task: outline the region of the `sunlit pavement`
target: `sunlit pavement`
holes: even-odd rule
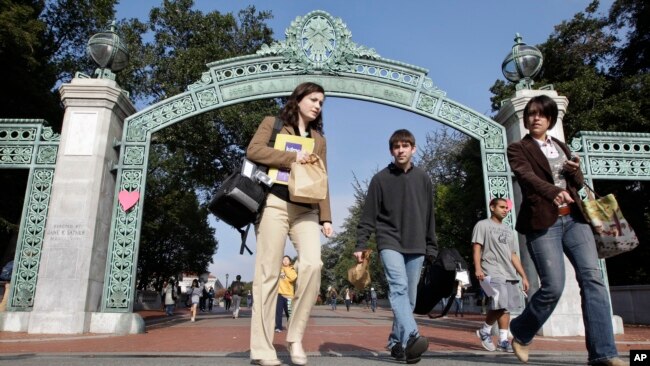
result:
[[[236,320],[222,308],[216,308],[211,312],[198,313],[196,322],[190,322],[187,309],[179,309],[174,316],[168,317],[161,311],[140,311],[147,325],[145,334],[119,336],[100,334],[68,335],[50,335],[4,332],[0,333],[0,364],[13,361],[17,365],[73,364],[77,361],[92,359],[91,364],[153,365],[156,357],[192,359],[191,365],[213,365],[248,364],[250,309],[244,307]],[[354,365],[373,364],[379,361],[393,363],[385,347],[392,320],[390,309],[379,309],[374,313],[364,306],[353,306],[349,312],[342,305],[334,312],[327,306],[315,306],[302,344],[310,357],[310,365],[329,364],[346,365],[348,361]],[[519,364],[514,355],[484,351],[474,333],[482,323],[484,316],[477,314],[467,314],[463,317],[456,317],[452,314],[445,318],[431,319],[425,316],[417,316],[421,335],[427,337],[430,344],[421,364],[431,364],[434,360],[436,365]],[[564,364],[585,364],[586,356],[584,337],[537,337],[531,347],[531,364],[549,365],[560,361]],[[625,326],[625,335],[616,335],[618,351],[626,359],[630,349],[650,349],[650,326]],[[285,341],[286,332],[275,333],[275,344],[279,357],[289,364]],[[118,358],[126,363],[115,363]],[[214,357],[220,357],[216,364]]]

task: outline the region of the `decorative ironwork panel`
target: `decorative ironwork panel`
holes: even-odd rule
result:
[[[146,112],[131,120],[128,125],[126,137],[128,142],[144,142],[146,139],[147,132],[152,130],[166,123],[188,115],[197,110],[191,97],[187,95],[179,98],[172,97],[171,100],[165,101]]]
[[[489,153],[485,155],[485,160],[487,167],[488,172],[506,172],[506,159],[504,154],[493,154]]]
[[[134,282],[133,276],[137,257],[137,241],[139,237],[139,223],[141,203],[139,202],[126,211],[118,204],[116,198],[113,213],[113,220],[111,232],[111,238],[112,246],[109,246],[107,275],[104,290],[104,299],[103,309],[110,311],[126,311],[132,309]],[[118,191],[141,192],[144,184],[144,175],[143,170],[135,169],[126,169],[122,171]]]
[[[621,177],[621,176],[632,177],[650,177],[650,158],[643,159],[641,158],[634,159],[621,157],[616,159],[612,158],[607,158],[589,157],[589,165],[591,168],[591,173],[595,175]]]
[[[58,150],[58,145],[40,145],[38,149],[36,161],[37,164],[55,164],[57,156]]]
[[[60,136],[49,127],[43,125],[48,122],[38,119],[0,119],[0,168],[25,169],[30,170],[16,248],[11,294],[9,294],[8,309],[12,311],[29,311],[33,306],[34,298],[49,203]]]
[[[627,180],[646,179],[650,178],[650,133],[638,133],[581,131],[571,141],[570,148],[584,159],[583,169],[586,179],[622,179]]]
[[[124,161],[124,165],[143,165],[145,161],[145,147],[141,146],[128,146],[125,148]]]
[[[3,127],[0,131],[0,141],[21,141],[19,142],[28,141],[36,141],[38,129],[37,127],[28,127],[10,126],[8,127]]]
[[[0,146],[0,164],[13,165],[28,165],[31,163],[33,154],[33,146]]]
[[[434,114],[433,113],[438,101],[438,99],[425,94],[420,94],[416,106],[417,109],[421,110],[430,114]]]
[[[219,103],[218,96],[216,88],[213,87],[208,89],[197,92],[196,94],[200,108],[205,108],[210,107]]]
[[[31,183],[28,189],[28,195],[23,212],[23,218],[20,231],[16,256],[14,263],[14,276],[12,280],[12,295],[9,307],[14,310],[27,310],[33,306],[37,279],[47,216],[54,174],[54,169],[34,169],[32,176]]]
[[[451,103],[447,101],[443,101],[438,115],[443,119],[452,123],[461,130],[473,136],[484,140],[488,149],[504,149],[503,131],[501,126],[463,107]]]

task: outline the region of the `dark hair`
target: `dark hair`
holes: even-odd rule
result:
[[[290,256],[286,255],[285,256],[284,254],[283,259],[286,258],[288,258],[290,261],[291,263],[292,259]]]
[[[192,286],[190,287],[195,287],[195,283],[197,288],[198,287],[198,283],[199,284],[197,279],[194,279],[192,282]]]
[[[280,119],[284,121],[287,124],[294,127],[298,127],[299,111],[299,103],[304,97],[312,93],[319,92],[324,94],[325,92],[321,85],[311,82],[306,82],[298,85],[289,97],[286,104],[279,114]],[[309,123],[310,128],[323,134],[323,124],[322,111],[314,120]]]
[[[236,275],[236,279],[238,282],[241,278],[241,275]]]
[[[524,127],[528,128],[528,124],[529,116],[534,112],[538,113],[547,118],[550,122],[549,126],[549,130],[553,128],[557,122],[558,112],[558,108],[556,103],[553,99],[546,95],[541,95],[533,97],[529,100],[524,109]]]
[[[501,197],[496,197],[498,198],[493,198],[489,203],[489,205],[490,207],[495,206],[499,201],[503,201],[503,202],[507,203],[507,201],[506,199]]]
[[[415,138],[413,134],[409,131],[405,129],[399,129],[394,132],[391,136],[389,140],[389,150],[392,150],[394,144],[398,143],[399,142],[406,142],[412,145],[413,146],[415,146]]]

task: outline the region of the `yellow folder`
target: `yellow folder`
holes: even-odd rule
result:
[[[313,152],[315,141],[313,138],[304,137],[286,134],[278,134],[274,146],[275,149],[286,151],[298,151],[305,150],[309,153]],[[286,169],[270,168],[268,174],[272,179],[274,184],[281,184],[288,185],[290,169]]]

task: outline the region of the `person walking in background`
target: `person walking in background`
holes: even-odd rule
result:
[[[482,328],[475,332],[485,350],[492,351],[497,350],[505,352],[512,352],[512,346],[508,339],[508,332],[510,320],[510,312],[521,308],[523,301],[521,291],[528,291],[529,284],[519,258],[516,252],[515,237],[513,230],[503,222],[509,211],[507,201],[502,198],[495,198],[490,201],[489,207],[492,217],[480,221],[475,225],[472,235],[472,250],[476,278],[480,281],[486,281],[482,286],[488,286],[498,291],[498,295],[493,298]],[[492,327],[496,321],[499,329],[499,339],[496,348],[492,340]],[[520,290],[517,273],[521,276],[522,281]]]
[[[205,312],[209,295],[208,291],[204,283],[200,282],[201,287],[202,289],[200,301],[199,306],[201,312]]]
[[[363,261],[363,252],[368,246],[368,240],[374,231],[382,264],[389,288],[389,298],[394,317],[392,330],[388,338],[388,348],[395,359],[413,363],[419,362],[422,354],[428,349],[428,340],[420,335],[413,314],[416,302],[417,288],[425,256],[431,261],[436,257],[438,251],[435,233],[434,194],[431,180],[425,171],[415,166],[411,161],[416,150],[415,138],[410,131],[402,129],[394,132],[389,140],[388,146],[393,159],[392,163],[373,177],[369,185],[361,217],[357,229],[357,243],[354,254],[359,264]]]
[[[463,303],[464,297],[463,299],[465,289],[460,281],[456,281],[456,291],[454,299],[455,311],[455,317],[458,317],[459,312],[462,318],[464,316],[463,309]]]
[[[174,285],[174,281],[171,279],[165,282],[162,293],[163,294],[165,310],[167,316],[173,316],[174,308],[177,297],[176,289]]]
[[[274,184],[271,188],[261,215],[256,225],[257,247],[252,295],[254,299],[251,324],[250,353],[252,362],[263,365],[281,365],[273,344],[275,317],[281,262],[288,235],[297,250],[299,277],[295,285],[295,294],[286,339],[291,360],[296,365],[306,365],[307,359],[302,343],[305,328],[319,291],[322,265],[320,233],[329,238],[333,233],[329,194],[317,204],[307,204],[290,201],[287,184]],[[284,124],[279,133],[310,138],[314,140],[313,151],[327,167],[327,150],[323,130],[322,108],[325,98],[324,89],[319,85],[308,81],[296,86],[278,117]],[[246,155],[249,160],[273,168],[289,168],[293,162],[307,163],[309,154],[306,150],[297,151],[283,151],[268,146],[275,124],[275,117],[266,117],[259,126],[247,149]]]
[[[202,293],[202,289],[199,285],[199,281],[195,278],[192,283],[190,291],[189,296],[191,300],[191,322],[195,322],[197,310],[198,305],[200,301],[200,297]]]
[[[208,292],[208,310],[211,312],[213,308],[214,302],[215,292],[213,287],[211,285]]]
[[[336,310],[337,306],[337,302],[338,294],[335,288],[331,286],[328,292],[328,298],[330,302],[331,306],[331,310]]]
[[[350,290],[347,286],[344,291],[344,299],[347,311],[349,312],[351,303],[352,302]]]
[[[518,359],[523,362],[528,362],[529,347],[535,335],[552,313],[562,294],[565,283],[564,254],[574,268],[580,291],[589,364],[622,365],[627,364],[618,357],[613,331],[609,293],[602,276],[593,233],[583,214],[578,191],[584,184],[584,178],[580,168],[580,158],[572,155],[566,144],[546,133],[557,123],[558,109],[554,100],[546,95],[540,95],[530,99],[524,109],[523,124],[530,132],[519,141],[509,145],[507,151],[510,166],[516,177],[522,192],[522,201],[516,224],[516,230],[526,236],[526,245],[539,276],[540,288],[533,295],[522,313],[511,322],[510,328],[513,338],[512,346]]]
[[[279,280],[279,288],[278,293],[275,323],[275,332],[281,332],[283,329],[282,324],[283,312],[287,318],[287,323],[289,320],[289,302],[293,299],[294,293],[294,283],[297,277],[297,273],[292,265],[290,257],[285,255],[282,260],[282,267]]]
[[[247,304],[249,308],[252,308],[253,304],[253,298],[251,290],[249,290],[247,296]]]
[[[231,290],[227,289],[224,295],[224,302],[225,310],[228,311],[230,310],[232,300],[232,296],[230,291]]]
[[[374,313],[376,311],[377,305],[377,294],[373,286],[370,291],[371,309]]]
[[[236,280],[232,282],[230,289],[232,295],[233,317],[235,319],[239,317],[239,313],[241,304],[242,297],[244,294],[244,286],[241,280],[241,275],[237,275]]]

